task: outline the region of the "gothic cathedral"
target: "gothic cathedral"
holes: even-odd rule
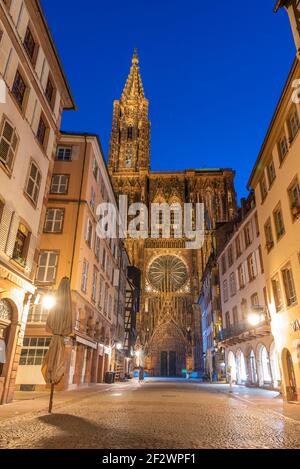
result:
[[[201,249],[187,249],[184,237],[180,238],[172,236],[172,230],[169,238],[126,239],[125,243],[132,264],[142,271],[142,285],[140,311],[137,323],[138,345],[143,352],[145,372],[152,376],[181,376],[188,372],[201,372],[202,355],[201,344],[201,316],[198,301],[202,275],[208,258],[215,248],[214,232],[218,224],[231,220],[236,212],[236,202],[234,186],[234,172],[230,169],[190,169],[183,171],[150,171],[150,122],[148,116],[149,102],[145,96],[139,69],[139,60],[135,50],[130,71],[120,100],[114,101],[112,126],[109,157],[109,169],[116,195],[127,195],[129,204],[136,202],[144,202],[149,208],[152,203],[180,204],[202,202],[205,208],[205,240]]]

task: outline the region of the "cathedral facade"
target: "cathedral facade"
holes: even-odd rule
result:
[[[201,313],[198,301],[202,275],[207,261],[215,246],[215,230],[219,223],[227,222],[236,215],[236,200],[234,186],[234,172],[230,169],[190,169],[182,171],[151,171],[150,166],[150,122],[148,116],[149,103],[145,96],[140,73],[138,57],[136,51],[133,56],[130,71],[120,100],[114,101],[113,116],[108,166],[116,196],[127,195],[129,204],[143,202],[151,212],[151,204],[180,205],[184,211],[184,203],[204,203],[205,225],[204,243],[201,248],[189,249],[184,236],[174,235],[177,222],[175,212],[171,211],[171,228],[169,237],[126,238],[125,243],[132,264],[142,271],[142,287],[140,307],[137,323],[138,334],[137,346],[142,352],[145,371],[151,376],[184,376],[186,372],[201,372],[202,357],[201,334]],[[163,230],[163,221],[160,216],[156,220],[159,233]]]

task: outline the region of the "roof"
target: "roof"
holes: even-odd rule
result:
[[[72,103],[72,107],[65,107],[64,109],[76,110],[76,106],[75,101],[70,88],[63,66],[61,61],[55,44],[51,33],[44,13],[40,0],[35,0],[38,12],[39,13],[46,31],[48,38],[52,48],[52,50],[57,60],[58,65],[65,85],[70,98]]]
[[[273,10],[275,13],[279,10],[278,9],[283,7],[287,5],[288,4],[288,0],[277,0]]]

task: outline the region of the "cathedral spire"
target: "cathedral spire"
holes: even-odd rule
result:
[[[148,101],[145,97],[138,64],[139,60],[137,50],[135,49],[132,57],[130,71],[120,100],[114,101],[112,130],[111,135],[109,157],[108,164],[111,175],[126,173],[130,173],[148,170],[150,165],[150,123],[148,117]]]
[[[129,73],[122,95],[121,100],[125,100],[129,98],[143,98],[145,97],[144,93],[143,86],[139,70],[139,60],[137,50],[135,47],[132,58],[132,62]]]

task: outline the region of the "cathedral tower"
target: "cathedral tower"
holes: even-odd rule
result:
[[[143,170],[148,170],[150,165],[150,123],[148,119],[148,101],[145,97],[141,78],[138,65],[139,61],[136,49],[135,49],[129,74],[120,99],[115,101],[114,100],[112,129],[110,142],[109,165],[109,170],[111,174],[122,172],[133,173]]]

